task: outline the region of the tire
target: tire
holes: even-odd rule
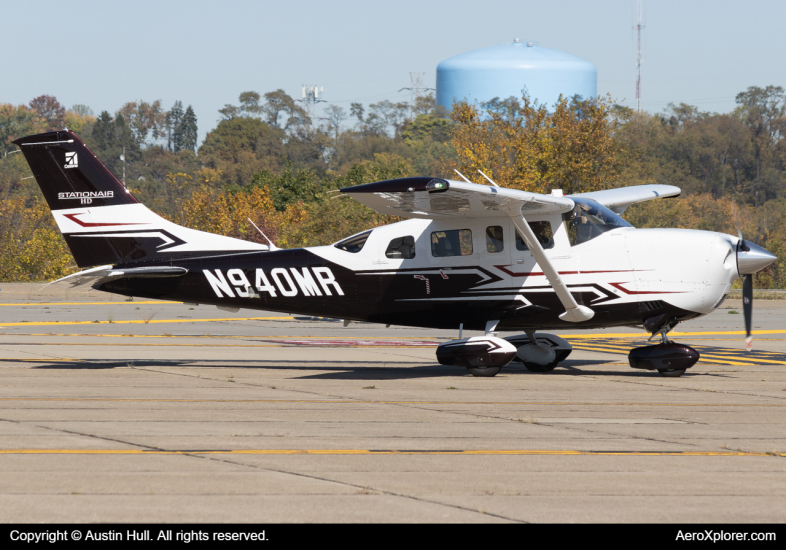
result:
[[[545,373],[553,371],[559,363],[559,361],[555,361],[545,365],[539,365],[531,363],[523,363],[525,367],[531,372],[541,373]]]
[[[659,369],[658,372],[661,376],[666,377],[680,377],[685,373],[685,369]]]
[[[499,366],[495,367],[467,367],[468,371],[474,376],[479,377],[492,377],[499,373],[502,367]]]

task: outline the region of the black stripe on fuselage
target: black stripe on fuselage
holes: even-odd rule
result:
[[[587,305],[595,311],[594,319],[579,324],[567,323],[558,318],[564,308],[550,286],[526,287],[474,290],[487,284],[486,277],[500,278],[477,266],[453,267],[465,273],[448,272],[448,278],[443,278],[435,267],[428,276],[428,286],[422,275],[427,269],[354,271],[329,261],[304,248],[266,252],[246,252],[240,253],[202,252],[199,257],[179,258],[172,252],[168,261],[127,263],[126,267],[145,265],[178,265],[190,270],[185,276],[162,279],[123,278],[96,285],[101,290],[131,296],[299,314],[433,328],[455,328],[462,322],[467,329],[482,330],[487,320],[500,319],[499,330],[516,330],[526,328],[561,329],[570,328],[589,328],[642,324],[644,313],[638,302],[603,304],[619,297],[597,284],[569,285],[578,303]],[[259,297],[244,297],[244,281],[255,287],[258,281],[258,269],[265,275],[261,284],[270,284],[276,295],[269,291],[258,292]],[[700,315],[676,308],[664,302],[661,310],[673,317],[686,319]],[[511,294],[522,295],[531,305],[510,298]],[[337,286],[322,284],[320,277],[332,279]],[[597,302],[598,293],[607,297]]]

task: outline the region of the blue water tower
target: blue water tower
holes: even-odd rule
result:
[[[464,100],[481,103],[496,98],[505,99],[511,96],[520,99],[525,87],[530,98],[552,108],[560,96],[570,97],[577,95],[588,98],[597,96],[597,69],[592,63],[573,55],[557,50],[539,46],[537,42],[524,42],[516,38],[514,42],[467,52],[442,61],[437,67],[436,102],[450,111],[454,102]]]

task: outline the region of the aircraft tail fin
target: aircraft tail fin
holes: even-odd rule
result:
[[[64,237],[79,267],[167,260],[209,252],[268,250],[268,246],[181,227],[159,216],[140,203],[112,173],[72,131],[64,130],[28,136],[13,141],[21,149]]]
[[[12,142],[20,147],[49,206],[52,211],[72,209],[82,204],[89,204],[93,207],[134,204],[139,202],[112,173],[73,132],[66,130],[32,135],[18,139]]]

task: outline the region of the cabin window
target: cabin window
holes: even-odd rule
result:
[[[455,230],[439,231],[431,233],[431,242],[432,256],[437,257],[464,256],[473,254],[472,237],[471,229]]]
[[[575,246],[593,239],[608,231],[623,227],[632,227],[627,221],[606,207],[593,200],[571,197],[575,204],[573,210],[563,215],[564,224],[566,228],[571,246]]]
[[[369,231],[362,232],[347,238],[334,244],[335,247],[342,250],[353,253],[357,253],[362,250],[372,230],[367,230]]]
[[[502,252],[504,248],[503,230],[501,226],[491,226],[486,228],[486,242],[487,252],[494,253]]]
[[[406,236],[393,239],[389,244],[384,255],[388,258],[397,259],[411,259],[415,257],[415,240],[413,236]]]
[[[548,221],[535,221],[528,223],[543,249],[550,249],[554,247],[554,242],[551,225]],[[516,235],[516,249],[520,251],[527,251],[529,249],[522,237],[517,230]]]

